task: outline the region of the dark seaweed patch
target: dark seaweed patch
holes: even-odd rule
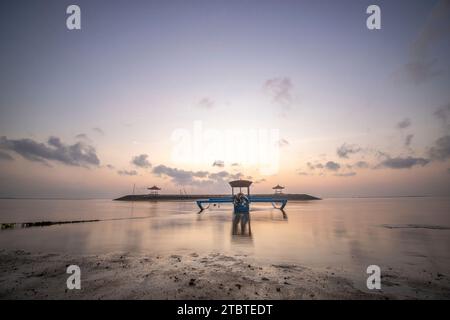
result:
[[[44,221],[36,222],[14,223],[1,223],[1,230],[4,230],[18,228],[42,227],[43,227],[55,225],[70,224],[81,223],[96,222],[101,221],[97,219],[95,220],[85,220],[63,221]]]

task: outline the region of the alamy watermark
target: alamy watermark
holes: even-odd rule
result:
[[[366,13],[371,15],[366,19],[366,25],[369,30],[377,30],[381,29],[381,10],[379,6],[377,5],[371,5],[367,7],[366,12]]]
[[[369,265],[366,270],[366,272],[369,276],[366,281],[366,285],[369,290],[381,290],[381,268],[377,265]],[[75,289],[80,290],[81,288],[81,268],[77,265],[69,265],[67,268],[66,273],[71,275],[66,279],[66,285],[69,290]]]
[[[366,284],[368,289],[371,290],[377,289],[381,289],[381,270],[379,266],[375,265],[371,265],[367,267],[366,272],[366,273],[371,275],[367,278]]]
[[[171,155],[171,159],[174,163],[205,165],[210,165],[219,159],[226,164],[236,164],[257,167],[262,175],[269,175],[276,174],[279,169],[280,147],[280,133],[279,129],[273,128],[264,128],[230,129],[222,130],[205,127],[202,121],[194,121],[192,129],[179,128],[174,130],[171,136],[171,140],[173,144]]]
[[[68,30],[81,30],[81,9],[79,5],[73,4],[66,7],[66,14],[70,14],[66,19],[66,26]],[[377,5],[369,5],[366,10],[366,14],[370,14],[369,15],[366,20],[366,25],[369,30],[377,30],[381,29],[381,8]]]
[[[81,28],[81,8],[77,5],[69,5],[66,10],[66,14],[70,14],[69,15],[66,20],[66,26],[68,30],[80,30]]]
[[[75,265],[70,265],[69,267],[68,265],[66,272],[67,274],[71,274],[66,281],[67,288],[70,290],[76,289],[79,290],[81,289],[81,270],[79,266]]]

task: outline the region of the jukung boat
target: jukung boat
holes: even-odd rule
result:
[[[249,213],[251,203],[271,203],[274,208],[282,210],[284,209],[288,201],[287,199],[280,197],[268,197],[252,196],[250,193],[250,187],[253,182],[248,180],[237,180],[229,182],[231,189],[231,197],[226,197],[203,199],[197,200],[196,202],[201,212],[206,209],[208,209],[211,204],[232,203],[234,208],[234,213]],[[235,193],[235,189],[239,189],[239,191]],[[245,195],[245,188],[247,192]],[[207,205],[206,207],[203,205]]]

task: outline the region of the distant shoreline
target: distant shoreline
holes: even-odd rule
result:
[[[229,197],[229,195],[219,194],[209,194],[211,195],[203,194],[193,194],[187,195],[169,194],[153,195],[146,194],[142,195],[127,195],[113,200],[118,201],[192,201],[200,199]],[[279,195],[271,194],[254,194],[254,196],[279,198],[290,200],[321,200],[320,198],[316,197],[306,194],[283,194]]]
[[[450,195],[404,195],[382,196],[374,195],[376,196],[333,196],[321,198],[312,196],[305,194],[282,194],[284,199],[287,195],[289,200],[312,200],[335,199],[381,199],[404,198],[450,198]],[[70,201],[77,200],[106,200],[117,201],[115,200],[129,201],[122,198],[134,196],[132,195],[127,195],[118,198],[102,197],[79,197],[73,198],[61,197],[28,197],[8,196],[4,196],[0,197],[0,200],[66,200]],[[188,196],[174,194],[169,196],[174,196],[180,198],[183,200],[191,200],[207,198],[212,197],[225,197],[230,195],[186,195]],[[257,196],[275,196],[277,195],[271,194],[254,194]],[[134,195],[140,197],[144,197],[149,195]],[[298,196],[305,196],[305,198],[295,198]],[[159,200],[158,198],[153,200]],[[134,201],[139,201],[137,200],[131,200]]]

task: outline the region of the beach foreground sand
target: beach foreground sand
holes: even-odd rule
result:
[[[420,278],[405,277],[400,273],[390,272],[384,273],[382,290],[371,291],[362,289],[346,273],[327,267],[322,269],[288,264],[271,264],[256,261],[252,258],[244,255],[227,255],[216,253],[203,254],[191,253],[172,255],[137,255],[114,254],[77,256],[71,255],[34,253],[0,250],[0,299],[7,299],[429,299],[433,298],[450,299],[450,282],[447,275],[428,273],[424,271]],[[81,271],[81,290],[68,290],[66,284],[67,277],[66,268],[72,264],[80,265]]]

